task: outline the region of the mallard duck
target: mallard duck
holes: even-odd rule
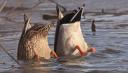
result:
[[[62,12],[60,11],[59,7],[55,7],[57,8],[58,20],[58,21],[55,34],[54,50],[59,57],[68,56],[84,56],[88,54],[88,52],[95,52],[95,48],[90,48],[87,43],[84,39],[81,29],[80,23],[81,17],[83,11],[83,7],[79,8],[79,9],[67,14],[64,16]]]
[[[48,32],[50,28],[52,25],[48,24],[50,25],[37,25],[31,26],[30,22],[30,18],[28,19],[26,15],[24,15],[24,19],[25,23],[23,24],[25,24],[20,38],[18,46],[17,57],[18,60],[39,60],[40,58],[49,59],[50,59],[51,55],[53,57],[57,57],[57,56],[54,51],[52,51],[49,47],[48,42],[48,38],[47,40],[48,36]]]

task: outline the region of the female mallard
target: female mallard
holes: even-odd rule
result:
[[[39,60],[41,58],[48,59],[52,56],[56,57],[58,56],[54,53],[55,52],[51,50],[48,45],[48,39],[47,39],[49,28],[50,30],[51,25],[45,25],[47,26],[41,25],[37,25],[31,26],[30,23],[30,17],[28,20],[26,16],[24,16],[25,24],[22,32],[21,37],[19,41],[18,48],[17,56],[18,60],[33,60],[35,59]]]
[[[83,7],[78,10],[75,10],[75,12],[73,11],[72,13],[66,14],[64,17],[63,15],[59,8],[57,6],[57,10],[58,18],[59,18],[56,30],[55,38],[54,49],[58,56],[62,56],[60,57],[67,56],[72,56],[70,55],[78,56],[82,56],[87,55],[88,52],[94,52],[95,50],[95,48],[89,48],[89,47],[84,39],[81,29],[80,23],[81,17],[83,11]]]

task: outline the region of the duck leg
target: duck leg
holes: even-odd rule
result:
[[[95,53],[96,52],[96,48],[92,48],[94,47],[91,48],[87,51],[90,52]]]
[[[36,54],[35,53],[34,60],[39,62],[40,61],[40,57]]]
[[[52,50],[50,54],[52,56],[50,57],[58,58],[58,55]]]
[[[77,48],[80,54],[80,56],[84,56],[87,55],[87,52],[83,52],[79,46],[77,44],[74,49],[76,50]]]

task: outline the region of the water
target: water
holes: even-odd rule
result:
[[[26,65],[22,67],[18,66],[9,56],[0,49],[0,72],[3,73],[61,73],[72,73],[70,72],[79,73],[127,73],[128,71],[128,49],[127,51],[128,44],[127,40],[128,42],[127,36],[128,38],[128,31],[127,33],[128,27],[128,16],[125,12],[125,14],[121,13],[119,15],[115,15],[116,12],[114,13],[103,14],[91,13],[86,14],[85,20],[83,16],[81,22],[82,29],[85,39],[89,44],[97,49],[97,52],[86,57],[76,60],[71,60],[68,62],[64,63],[60,63],[53,59],[47,62],[41,62],[41,64],[36,63],[31,65]],[[42,20],[42,14],[51,13],[55,13],[53,12],[49,12],[49,10],[53,10],[55,9],[55,5],[54,4],[46,1],[46,2],[40,5],[36,8],[32,10],[17,10],[10,12],[10,10],[5,9],[4,11],[0,13],[0,42],[8,51],[8,52],[16,58],[17,47],[23,25],[23,13],[25,13],[32,17],[32,23],[48,23],[50,22],[46,20]],[[108,0],[90,0],[86,0],[86,2],[84,0],[80,0],[79,3],[77,0],[73,1],[63,0],[65,1],[57,0],[61,4],[68,8],[68,9],[77,7],[78,6],[82,6],[79,4],[86,3],[87,8],[87,10],[94,11],[94,12],[103,7],[103,8],[112,11],[110,10],[116,9],[117,13],[121,11],[126,12],[128,7],[127,5],[128,1],[126,0],[112,0],[112,2]],[[55,27],[50,30],[48,38],[49,38],[49,44],[51,48],[53,48]],[[91,20],[93,19],[97,20],[96,21],[96,25],[97,31],[95,36],[93,36],[90,29],[91,25]],[[27,0],[26,3],[22,4],[23,7],[27,7],[31,8],[33,6],[30,4],[34,4],[37,3],[37,0],[33,0],[31,1]],[[9,0],[8,4],[9,8],[11,6],[16,6],[19,5],[14,2],[14,0]],[[110,4],[105,4],[106,2]],[[52,6],[47,5],[52,4]],[[74,1],[73,2],[73,3],[70,2]],[[9,19],[6,18],[8,17]]]

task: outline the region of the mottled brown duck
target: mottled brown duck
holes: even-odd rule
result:
[[[56,53],[49,48],[48,39],[48,32],[51,26],[53,26],[52,24],[46,25],[37,25],[31,26],[30,22],[30,18],[28,19],[25,15],[24,17],[25,23],[23,24],[25,24],[20,38],[18,46],[17,57],[18,60],[39,60],[40,58],[49,59],[52,57],[57,57]]]

